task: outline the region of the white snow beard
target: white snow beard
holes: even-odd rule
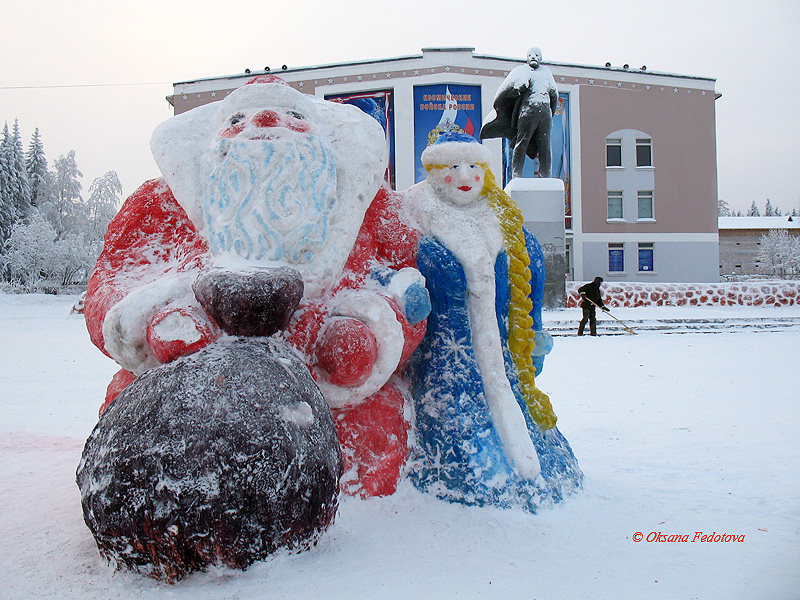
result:
[[[328,233],[329,217],[337,201],[336,163],[329,145],[321,138],[306,133],[273,140],[221,139],[206,155],[206,190],[203,205],[203,215],[212,254],[232,253],[248,260],[283,261],[296,265],[309,263],[325,243]]]

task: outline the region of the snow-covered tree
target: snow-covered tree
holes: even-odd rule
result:
[[[11,167],[9,159],[9,154],[6,149],[10,136],[7,124],[3,127],[2,138],[0,141],[0,248],[10,235],[12,229],[18,218],[18,215],[13,200]]]
[[[25,163],[26,171],[30,188],[30,200],[32,206],[37,206],[47,198],[49,191],[49,186],[50,176],[43,146],[38,128],[36,128],[30,142],[28,150],[25,156]]]
[[[766,202],[765,207],[764,216],[770,217],[771,216],[777,216],[773,207],[769,199],[767,199]]]
[[[21,218],[27,216],[30,212],[31,205],[30,200],[30,190],[25,163],[22,140],[20,135],[18,119],[15,119],[11,142],[8,149],[9,155],[9,160],[13,176],[14,196],[14,200],[18,213]]]
[[[105,175],[94,180],[89,189],[89,197],[86,203],[87,229],[86,234],[88,239],[94,241],[102,241],[103,237],[110,222],[117,213],[122,192],[122,187],[116,171],[109,171]]]
[[[761,271],[772,276],[783,277],[800,274],[800,236],[790,234],[784,229],[779,230],[771,230],[761,237],[758,258]]]
[[[760,217],[761,215],[760,211],[756,205],[755,201],[753,201],[749,210],[748,211],[746,216],[751,217]]]
[[[4,251],[0,258],[6,280],[20,287],[26,291],[42,291],[47,284],[55,288],[60,278],[55,274],[61,271],[61,256],[56,245],[56,233],[51,224],[35,212],[27,223],[17,222],[5,244]]]
[[[75,151],[71,150],[66,156],[61,156],[55,161],[54,170],[51,174],[52,178],[52,190],[46,202],[40,203],[40,211],[53,226],[60,238],[69,230],[73,230],[79,223],[82,199],[81,194],[82,186],[78,178],[83,176],[79,170],[75,158]]]
[[[718,199],[718,216],[723,217],[734,216],[729,205],[726,201],[722,199]]]

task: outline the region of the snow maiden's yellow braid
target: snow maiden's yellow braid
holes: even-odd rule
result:
[[[545,430],[554,427],[557,419],[548,396],[535,386],[535,369],[532,359],[532,352],[535,346],[533,324],[533,320],[530,314],[533,304],[529,296],[531,292],[530,258],[525,244],[522,213],[516,204],[498,185],[488,165],[481,164],[485,171],[485,181],[481,194],[487,198],[500,223],[509,263],[510,304],[508,317],[509,347],[513,361],[519,373],[521,387],[529,412],[536,423]]]

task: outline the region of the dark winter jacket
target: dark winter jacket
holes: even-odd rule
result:
[[[578,290],[579,294],[582,296],[581,307],[588,306],[592,306],[592,304],[584,299],[583,296],[591,300],[601,308],[605,307],[601,296],[599,283],[598,284],[593,281],[581,286]]]

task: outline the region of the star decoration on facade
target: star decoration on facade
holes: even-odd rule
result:
[[[561,82],[565,82],[566,78],[563,76],[561,76],[560,79]]]
[[[328,84],[333,84],[334,80],[332,78],[328,78]]]
[[[647,90],[651,90],[651,84],[650,86],[649,84],[645,86],[646,91]]]
[[[617,86],[618,88],[622,88],[623,84],[622,82],[617,82]]]
[[[446,66],[444,70],[447,72],[450,72],[451,68],[452,67]]]
[[[298,86],[301,88],[305,87],[304,86],[304,81],[303,83],[302,81],[298,83]]]
[[[216,97],[216,91],[212,91],[210,95],[212,96],[210,97]]]
[[[475,75],[479,74],[480,70],[478,69],[474,69],[474,74],[477,74]]]
[[[707,93],[704,89],[702,92],[701,90],[701,95],[705,96],[706,94],[707,96]]]
[[[385,72],[385,76],[387,79],[392,77],[392,74],[387,72],[386,74]]]
[[[183,101],[188,100],[188,96],[187,95],[183,95],[182,98]]]
[[[359,75],[357,77],[357,81],[361,81],[363,80],[363,76]]]
[[[677,94],[679,92],[678,88],[673,88],[673,92]]]
[[[414,70],[413,74],[416,76],[418,76],[420,72],[418,71],[420,70]]]
[[[594,85],[595,80],[593,79],[589,79],[588,81],[589,85]]]

